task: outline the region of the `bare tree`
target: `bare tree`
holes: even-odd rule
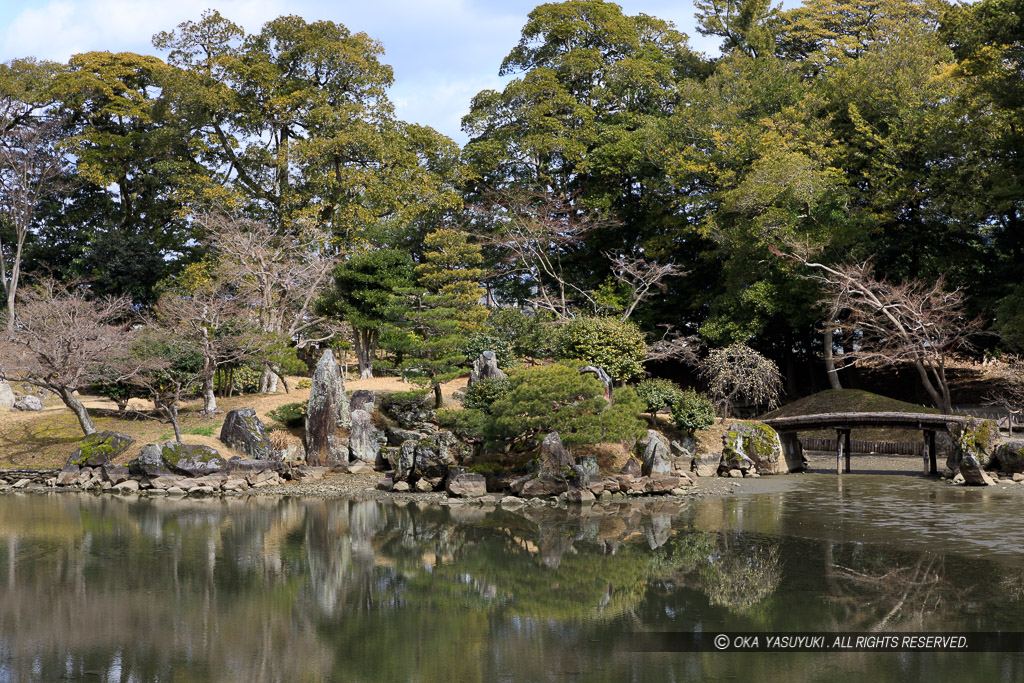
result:
[[[570,319],[572,306],[580,302],[596,312],[602,307],[589,291],[578,285],[564,272],[563,260],[569,261],[591,231],[617,224],[614,220],[606,219],[596,212],[581,207],[575,197],[563,197],[548,193],[536,193],[525,195],[497,195],[486,205],[487,219],[493,227],[483,239],[484,244],[497,249],[506,272],[527,278],[536,291],[532,301],[538,308],[551,311],[560,319]]]
[[[744,399],[773,409],[778,403],[778,398],[782,388],[782,377],[775,363],[755,350],[743,344],[736,343],[724,348],[712,350],[702,365],[701,374],[709,382],[709,393],[722,417],[728,418],[732,408],[737,400]]]
[[[667,287],[664,281],[670,277],[679,277],[688,273],[682,268],[673,264],[662,264],[642,258],[629,257],[622,255],[614,256],[610,254],[604,255],[612,261],[612,274],[615,279],[627,286],[630,292],[629,298],[620,320],[625,321],[630,317],[638,305],[647,300],[656,292],[664,292]]]
[[[871,261],[831,266],[791,255],[812,270],[810,277],[824,284],[830,295],[824,302],[842,320],[843,328],[850,331],[847,352],[842,356],[844,363],[912,364],[934,406],[946,414],[953,412],[946,369],[953,353],[971,348],[970,338],[981,331],[980,320],[967,317],[964,308],[964,293],[958,289],[948,290],[942,277],[930,284],[916,279],[899,284],[875,277]]]
[[[208,232],[210,242],[220,257],[225,277],[234,284],[240,293],[253,303],[260,331],[292,341],[299,347],[328,340],[337,334],[340,328],[329,319],[314,314],[314,305],[321,289],[328,286],[336,259],[327,232],[311,229],[298,234],[281,235],[264,222],[234,217],[224,214],[211,214],[200,218]],[[279,373],[268,365],[261,382],[261,391],[274,393]]]
[[[202,363],[199,374],[204,405],[203,414],[211,417],[217,410],[214,382],[217,370],[223,367],[239,365],[248,361],[264,358],[275,341],[274,337],[253,328],[250,318],[250,308],[222,284],[215,283],[187,294],[167,293],[157,302],[156,313],[161,325],[171,331],[179,339],[191,345],[200,356]]]
[[[204,359],[195,344],[177,334],[173,328],[162,328],[151,324],[136,335],[130,354],[135,370],[128,379],[128,383],[148,393],[158,411],[164,414],[174,431],[176,441],[182,443],[182,436],[179,415],[179,407],[184,397],[193,393],[196,387],[202,384],[204,377]]]
[[[89,299],[84,288],[58,285],[50,280],[25,292],[17,317],[17,323],[0,344],[0,355],[4,360],[0,373],[1,379],[22,382],[54,392],[76,416],[85,434],[89,435],[97,431],[86,409],[74,392],[100,380],[117,381],[131,375],[135,370],[125,358],[132,332],[126,318],[131,314],[130,301],[124,298]],[[112,368],[121,368],[120,372],[112,372]],[[12,315],[7,312],[8,324]]]
[[[695,335],[686,335],[675,329],[673,325],[661,324],[665,331],[661,338],[649,343],[647,347],[647,355],[644,362],[658,362],[672,360],[678,361],[689,365],[697,365],[699,361],[700,339]]]
[[[20,280],[22,255],[26,239],[34,227],[36,211],[44,194],[49,191],[54,180],[63,173],[64,161],[54,148],[54,126],[50,123],[27,118],[21,125],[7,127],[0,119],[0,183],[0,211],[14,229],[14,244],[6,247],[0,240],[0,279],[4,287],[8,314],[7,321],[7,333],[13,333],[16,317],[9,314],[15,311],[15,303]],[[13,116],[22,110],[16,108],[2,116]]]

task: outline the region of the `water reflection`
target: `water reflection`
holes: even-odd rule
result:
[[[1016,630],[1024,627],[1017,606],[1022,598],[1022,557],[997,544],[996,562],[956,552],[963,549],[962,533],[914,530],[930,518],[920,514],[900,527],[859,512],[886,504],[893,491],[872,489],[870,482],[816,491],[812,480],[789,490],[747,498],[710,499],[686,505],[658,503],[566,511],[544,506],[513,511],[470,505],[443,507],[302,499],[153,500],[69,494],[0,496],[0,681],[96,677],[100,680],[474,680],[503,678],[660,679],[749,673],[747,664],[719,655],[643,655],[625,651],[621,633],[650,630]],[[807,654],[772,658],[755,674],[769,680],[781,671],[817,678],[821,668],[847,664]],[[992,680],[1015,680],[1023,672],[1019,656],[995,654],[971,662],[971,667],[991,667]],[[858,655],[858,667],[882,681],[895,671],[880,656]],[[978,505],[972,517],[956,506],[963,525],[987,528],[997,511]],[[904,658],[923,675],[939,655]],[[901,491],[927,503],[934,486]]]

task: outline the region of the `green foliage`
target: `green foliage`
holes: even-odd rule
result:
[[[490,350],[495,353],[498,367],[507,371],[516,365],[516,359],[513,353],[511,344],[509,340],[494,334],[481,332],[470,335],[463,344],[461,348],[466,357],[466,361],[471,364],[485,351]]]
[[[512,382],[508,379],[490,378],[476,382],[465,390],[462,402],[464,408],[487,411],[497,401],[508,395],[512,388]]]
[[[588,364],[604,368],[614,380],[627,381],[643,375],[642,363],[646,357],[647,348],[644,336],[635,323],[607,317],[584,316],[572,320],[559,331],[557,342],[557,354],[559,358],[584,361]]]
[[[590,374],[580,374],[576,368],[562,364],[548,366],[518,370],[511,375],[512,389],[508,394],[491,405],[488,435],[492,441],[516,444],[539,438],[551,431],[557,431],[567,448],[584,444],[635,440],[645,433],[645,425],[636,417],[643,409],[643,404],[632,389],[623,388],[616,391],[611,406],[604,398],[604,386]]]
[[[262,376],[262,369],[255,368],[250,366],[242,366],[232,370],[231,375],[234,391],[243,394],[251,394],[259,391],[260,380]]]
[[[638,397],[643,401],[646,411],[653,416],[662,409],[672,407],[681,397],[683,392],[680,386],[670,380],[659,378],[649,378],[641,381],[635,388]]]
[[[303,426],[307,415],[308,401],[304,401],[284,404],[267,412],[268,416],[287,427],[291,428],[295,428]]]
[[[487,436],[490,417],[484,410],[464,408],[460,409],[444,409],[436,412],[436,418],[439,425],[466,439],[473,441],[484,441]]]
[[[707,396],[700,394],[691,389],[680,392],[672,406],[672,415],[674,423],[681,432],[692,434],[699,430],[706,429],[714,424],[715,416],[713,404]]]
[[[488,316],[487,323],[492,335],[500,339],[507,340],[515,357],[542,359],[554,357],[555,348],[555,338],[554,315],[545,311],[532,311],[528,313],[518,308],[506,308],[493,310]]]
[[[307,389],[311,388],[312,383],[310,378],[302,378],[297,381],[296,386],[297,389]]]

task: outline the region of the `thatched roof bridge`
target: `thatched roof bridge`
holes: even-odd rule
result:
[[[922,430],[924,438],[923,459],[923,470],[925,474],[937,474],[935,435],[938,430],[948,430],[955,425],[968,421],[970,417],[921,413],[889,412],[856,412],[852,413],[832,413],[767,419],[762,421],[779,432],[784,442],[789,440],[783,435],[804,431],[835,429],[837,433],[837,473],[841,473],[841,465],[845,455],[845,472],[850,473],[850,433],[853,428],[901,428]]]

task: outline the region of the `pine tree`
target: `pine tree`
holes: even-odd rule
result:
[[[440,408],[443,404],[441,384],[457,377],[465,365],[465,356],[461,349],[468,334],[483,331],[488,310],[480,303],[485,291],[479,283],[484,275],[480,246],[468,243],[464,234],[450,229],[441,229],[427,235],[424,242],[426,250],[421,264],[415,268],[416,287],[399,289],[392,300],[391,312],[399,331],[388,339],[388,345],[404,357],[400,367],[404,374],[414,381],[431,385],[435,395],[435,407]]]

